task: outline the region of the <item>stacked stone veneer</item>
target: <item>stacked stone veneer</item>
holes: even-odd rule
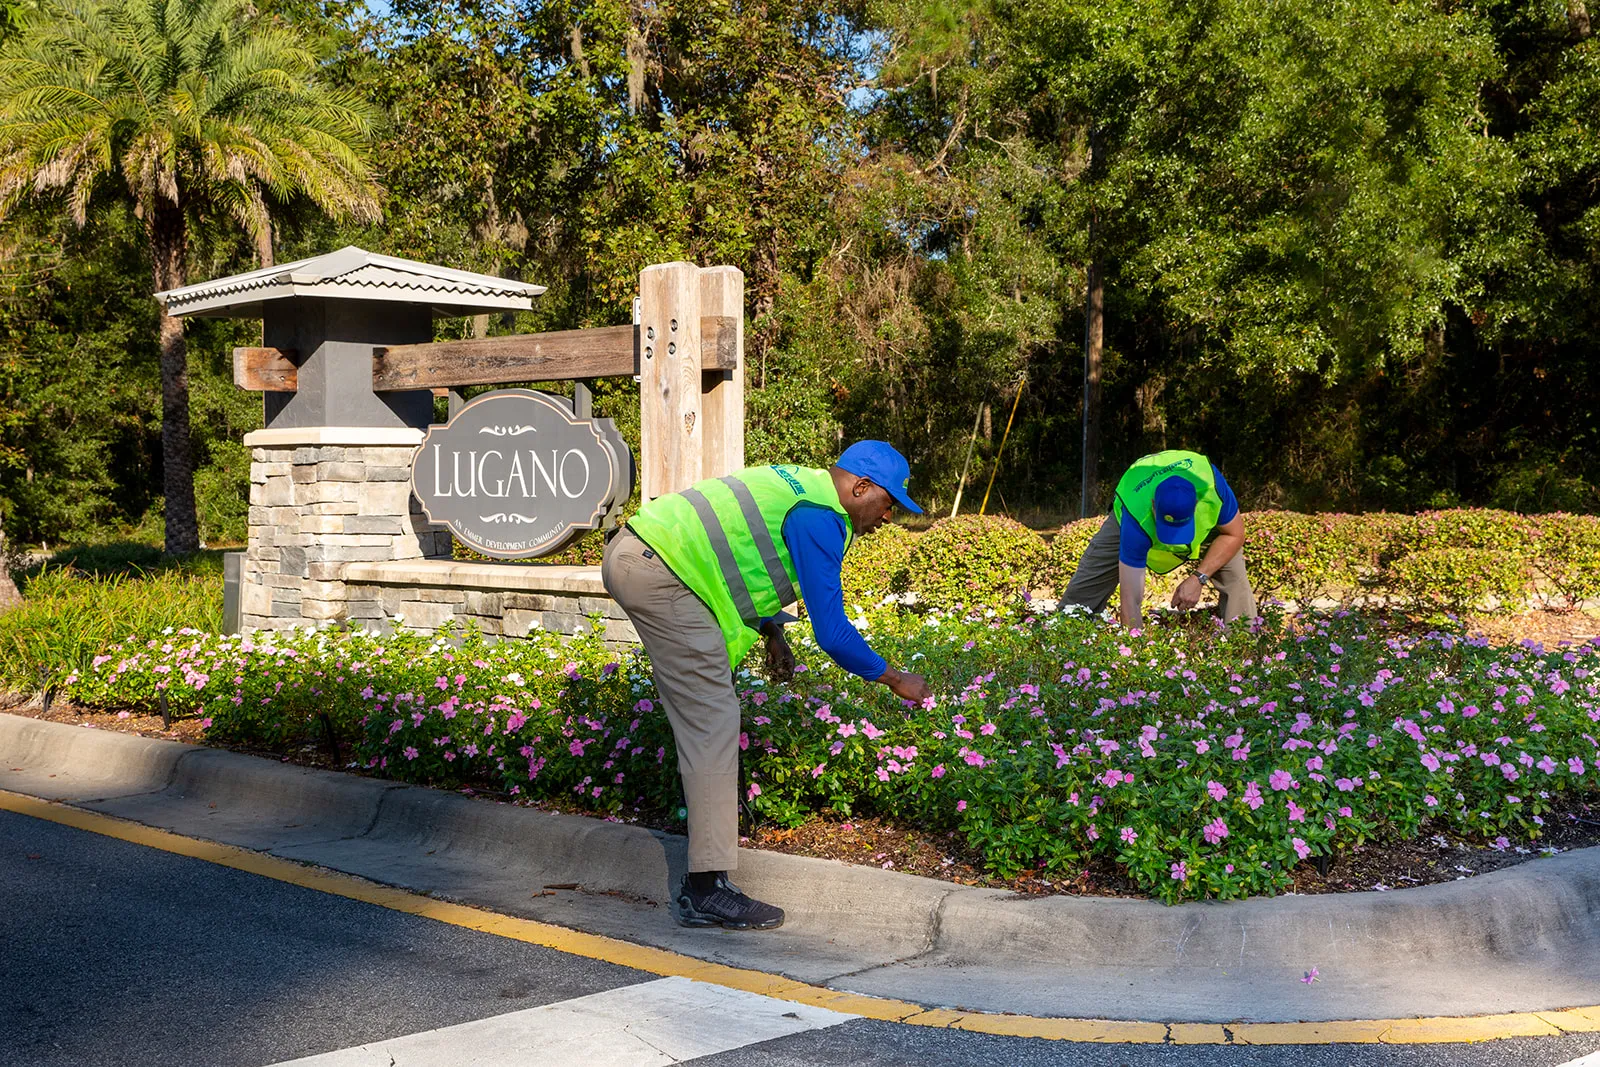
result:
[[[352,616],[377,620],[376,627],[386,630],[403,623],[409,629],[430,633],[451,625],[462,630],[470,627],[489,635],[520,639],[539,629],[569,635],[587,632],[596,619],[608,644],[637,643],[637,634],[619,606],[605,594],[597,567],[455,562],[440,560],[419,560],[407,562],[349,564],[344,575]]]
[[[575,635],[588,629],[590,615],[601,616],[607,641],[620,644],[638,640],[618,606],[604,594],[597,568],[452,562],[449,529],[428,522],[410,488],[411,461],[423,433],[405,428],[324,428],[259,430],[244,439],[252,450],[249,544],[241,570],[240,611],[243,630],[346,624],[387,632],[399,625],[429,633],[453,623],[497,636],[522,637],[537,629]]]

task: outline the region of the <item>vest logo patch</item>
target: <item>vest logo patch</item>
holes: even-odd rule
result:
[[[1183,469],[1187,470],[1193,468],[1193,460],[1188,457],[1170,464],[1156,471],[1138,483],[1134,488],[1135,492],[1143,490],[1153,481],[1178,469]]]
[[[774,466],[773,469],[786,483],[792,490],[796,496],[802,496],[806,494],[804,486],[788,471],[780,466]]]

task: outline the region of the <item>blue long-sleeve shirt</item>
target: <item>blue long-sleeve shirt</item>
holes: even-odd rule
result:
[[[1119,561],[1131,567],[1142,569],[1146,567],[1148,554],[1154,544],[1130,509],[1124,508],[1120,526]],[[1217,522],[1219,526],[1231,522],[1239,510],[1236,497],[1218,469],[1213,464],[1212,468],[1216,491],[1221,499],[1221,508]]]
[[[819,647],[845,669],[864,678],[875,680],[888,669],[887,662],[872,649],[848,619],[845,612],[840,575],[846,544],[845,520],[830,508],[802,504],[793,509],[785,519],[782,532],[793,561],[800,588]]]

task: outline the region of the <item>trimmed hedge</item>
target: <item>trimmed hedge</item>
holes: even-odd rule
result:
[[[1534,517],[1490,509],[1465,508],[1421,513],[1313,514],[1275,511],[1245,512],[1247,569],[1258,596],[1306,603],[1320,599],[1345,604],[1378,597],[1435,610],[1461,611],[1516,604],[1540,597],[1570,606],[1600,598],[1600,517],[1560,513]],[[1028,575],[1033,589],[1062,595],[1077,564],[1104,517],[1080,520],[1058,528],[1044,547],[1014,521],[1000,517],[962,516],[937,523],[913,542],[907,574],[910,590],[933,607],[999,607],[1015,598]],[[1166,576],[1151,575],[1146,583],[1149,603],[1168,596],[1187,571],[1182,569]],[[871,603],[872,586],[857,586],[857,597]]]
[[[871,607],[881,603],[884,597],[907,591],[909,584],[908,566],[916,536],[904,527],[891,523],[855,541],[846,555],[841,573],[841,581],[846,605],[850,607]]]
[[[920,602],[938,609],[1006,604],[1028,594],[1035,585],[1048,553],[1043,537],[1012,519],[996,516],[967,515],[941,519],[916,538],[907,566],[908,579]]]

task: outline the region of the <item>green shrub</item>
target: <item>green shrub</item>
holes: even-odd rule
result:
[[[1357,579],[1334,516],[1277,511],[1262,511],[1245,514],[1246,543],[1244,551],[1251,584],[1258,596],[1273,596],[1305,604],[1321,596],[1346,600]]]
[[[1536,551],[1539,529],[1538,519],[1512,512],[1482,508],[1456,508],[1418,513],[1399,523],[1387,548],[1393,560],[1416,552],[1443,549],[1487,550],[1531,560]]]
[[[958,607],[989,607],[1007,604],[1030,590],[1048,554],[1045,542],[1038,534],[1012,519],[998,516],[963,515],[939,520],[916,539],[907,567],[910,586],[921,602],[942,610]]]
[[[902,526],[890,523],[864,537],[855,539],[843,560],[841,579],[846,606],[874,606],[887,596],[905,592],[908,587],[908,563],[917,537]]]
[[[1531,574],[1527,559],[1516,554],[1484,548],[1450,548],[1421,549],[1399,558],[1392,565],[1395,589],[1414,604],[1460,613],[1485,607],[1491,597],[1502,605],[1519,604],[1526,595]]]
[[[1568,606],[1574,606],[1581,601],[1600,598],[1600,517],[1557,513],[1539,517],[1539,542],[1534,564],[1535,572],[1554,592],[1566,600]]]
[[[1082,557],[1094,535],[1105,522],[1103,515],[1078,520],[1063,526],[1050,538],[1044,563],[1041,569],[1039,579],[1041,583],[1050,587],[1057,598],[1062,597]]]

